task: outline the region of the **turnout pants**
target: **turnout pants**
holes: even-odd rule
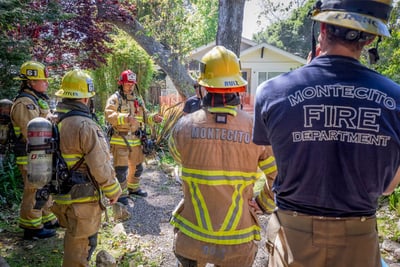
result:
[[[380,267],[381,265],[377,227],[376,216],[366,217],[356,217],[342,218],[311,216],[288,211],[279,210],[271,216],[267,229],[267,247],[270,254],[269,267],[281,267],[285,266],[302,267],[341,267],[345,266],[360,267]]]
[[[55,203],[52,208],[53,212],[57,215],[59,222],[62,227],[66,228],[64,240],[64,254],[62,267],[85,267],[89,266],[89,262],[93,252],[97,244],[97,233],[100,229],[101,217],[102,211],[98,202],[92,202],[88,203],[76,203],[68,205],[59,204]]]
[[[20,171],[22,175],[24,184],[22,200],[20,207],[19,227],[26,229],[39,229],[43,228],[43,224],[47,222],[55,223],[57,219],[55,215],[50,211],[50,207],[52,204],[51,197],[41,209],[34,209],[36,202],[36,195],[37,189],[28,181],[27,176],[27,172],[24,166],[27,165],[18,165]]]
[[[128,195],[128,191],[138,191],[140,188],[140,177],[143,171],[142,161],[144,161],[144,157],[141,146],[130,146],[131,151],[129,152],[128,146],[117,145],[111,144],[111,151],[113,155],[113,160],[114,166],[121,174],[117,172],[117,177],[119,181],[124,195]],[[122,170],[124,167],[128,169],[126,174],[122,174],[125,171]]]

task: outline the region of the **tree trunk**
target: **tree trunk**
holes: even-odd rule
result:
[[[216,44],[225,46],[228,49],[232,51],[239,57],[240,55],[240,50],[243,22],[244,12],[245,0],[219,0],[219,7],[218,28],[216,40]]]
[[[188,72],[187,68],[179,59],[171,55],[171,51],[151,36],[146,35],[143,27],[135,18],[128,15],[119,9],[118,4],[110,5],[108,1],[97,1],[98,17],[109,23],[111,23],[128,33],[148,54],[152,56],[154,60],[168,75],[181,96],[185,97],[192,94],[194,81]],[[234,52],[239,56],[240,54],[240,49],[245,0],[219,0],[219,13],[217,37],[217,45],[223,45]]]

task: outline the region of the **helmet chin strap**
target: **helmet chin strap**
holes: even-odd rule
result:
[[[316,41],[314,29],[315,27],[315,21],[312,21],[312,25],[311,28],[312,26],[311,32],[312,30],[311,34],[312,38],[311,42],[312,40],[311,55],[311,62],[316,56]]]
[[[375,46],[374,48],[370,48],[368,51],[369,57],[369,63],[372,64],[376,64],[379,59],[380,59],[378,51],[378,46],[381,41],[381,37],[379,36]]]
[[[316,56],[316,45],[315,30],[315,24],[316,24],[315,20],[312,20],[311,31],[312,40],[311,55],[311,62]],[[309,18],[310,17],[314,14],[312,13],[319,12],[320,10],[322,5],[322,1],[318,0],[320,1],[317,1],[313,8],[308,14]]]

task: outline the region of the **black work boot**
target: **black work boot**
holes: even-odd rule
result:
[[[129,195],[134,195],[143,197],[147,197],[148,194],[146,194],[148,193],[140,189],[136,191],[133,191],[129,190]]]
[[[24,238],[25,240],[40,239],[48,238],[53,236],[56,235],[56,231],[53,229],[49,229],[44,228],[40,229],[25,229],[24,232]]]
[[[118,198],[117,202],[118,202],[126,206],[130,205],[129,204],[128,196],[125,196]]]
[[[54,223],[51,223],[51,221],[44,223],[44,228],[48,229],[52,229],[59,228],[60,226],[58,220]]]

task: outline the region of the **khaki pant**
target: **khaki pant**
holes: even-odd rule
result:
[[[90,244],[90,237],[96,234],[100,228],[102,210],[101,209],[98,202],[93,202],[89,203],[77,203],[69,205],[62,205],[55,203],[52,208],[53,212],[57,215],[60,225],[66,229],[64,240],[64,248],[63,267],[87,267],[89,263],[90,257],[89,251],[91,251],[96,244]]]
[[[24,184],[22,200],[20,207],[20,211],[19,226],[25,229],[39,229],[43,228],[43,224],[47,222],[56,223],[56,217],[50,210],[52,203],[51,196],[42,209],[34,209],[36,202],[36,195],[37,189],[29,182],[27,178],[27,174],[26,165],[18,165],[20,171],[22,175]]]
[[[125,181],[119,181],[123,192],[127,192],[127,188],[132,191],[137,191],[140,187],[140,175],[137,175],[136,167],[144,161],[144,155],[141,146],[130,146],[131,151],[129,152],[128,146],[115,145],[111,145],[111,151],[113,155],[113,159],[114,167],[121,166],[128,166],[128,173]]]
[[[274,244],[274,248],[269,247],[270,254],[269,267],[281,267],[285,266],[302,267],[351,267],[381,267],[377,224],[375,216],[369,217],[362,217],[340,218],[311,216],[278,210],[277,214],[273,214],[270,219],[267,229],[267,239],[269,244]]]

